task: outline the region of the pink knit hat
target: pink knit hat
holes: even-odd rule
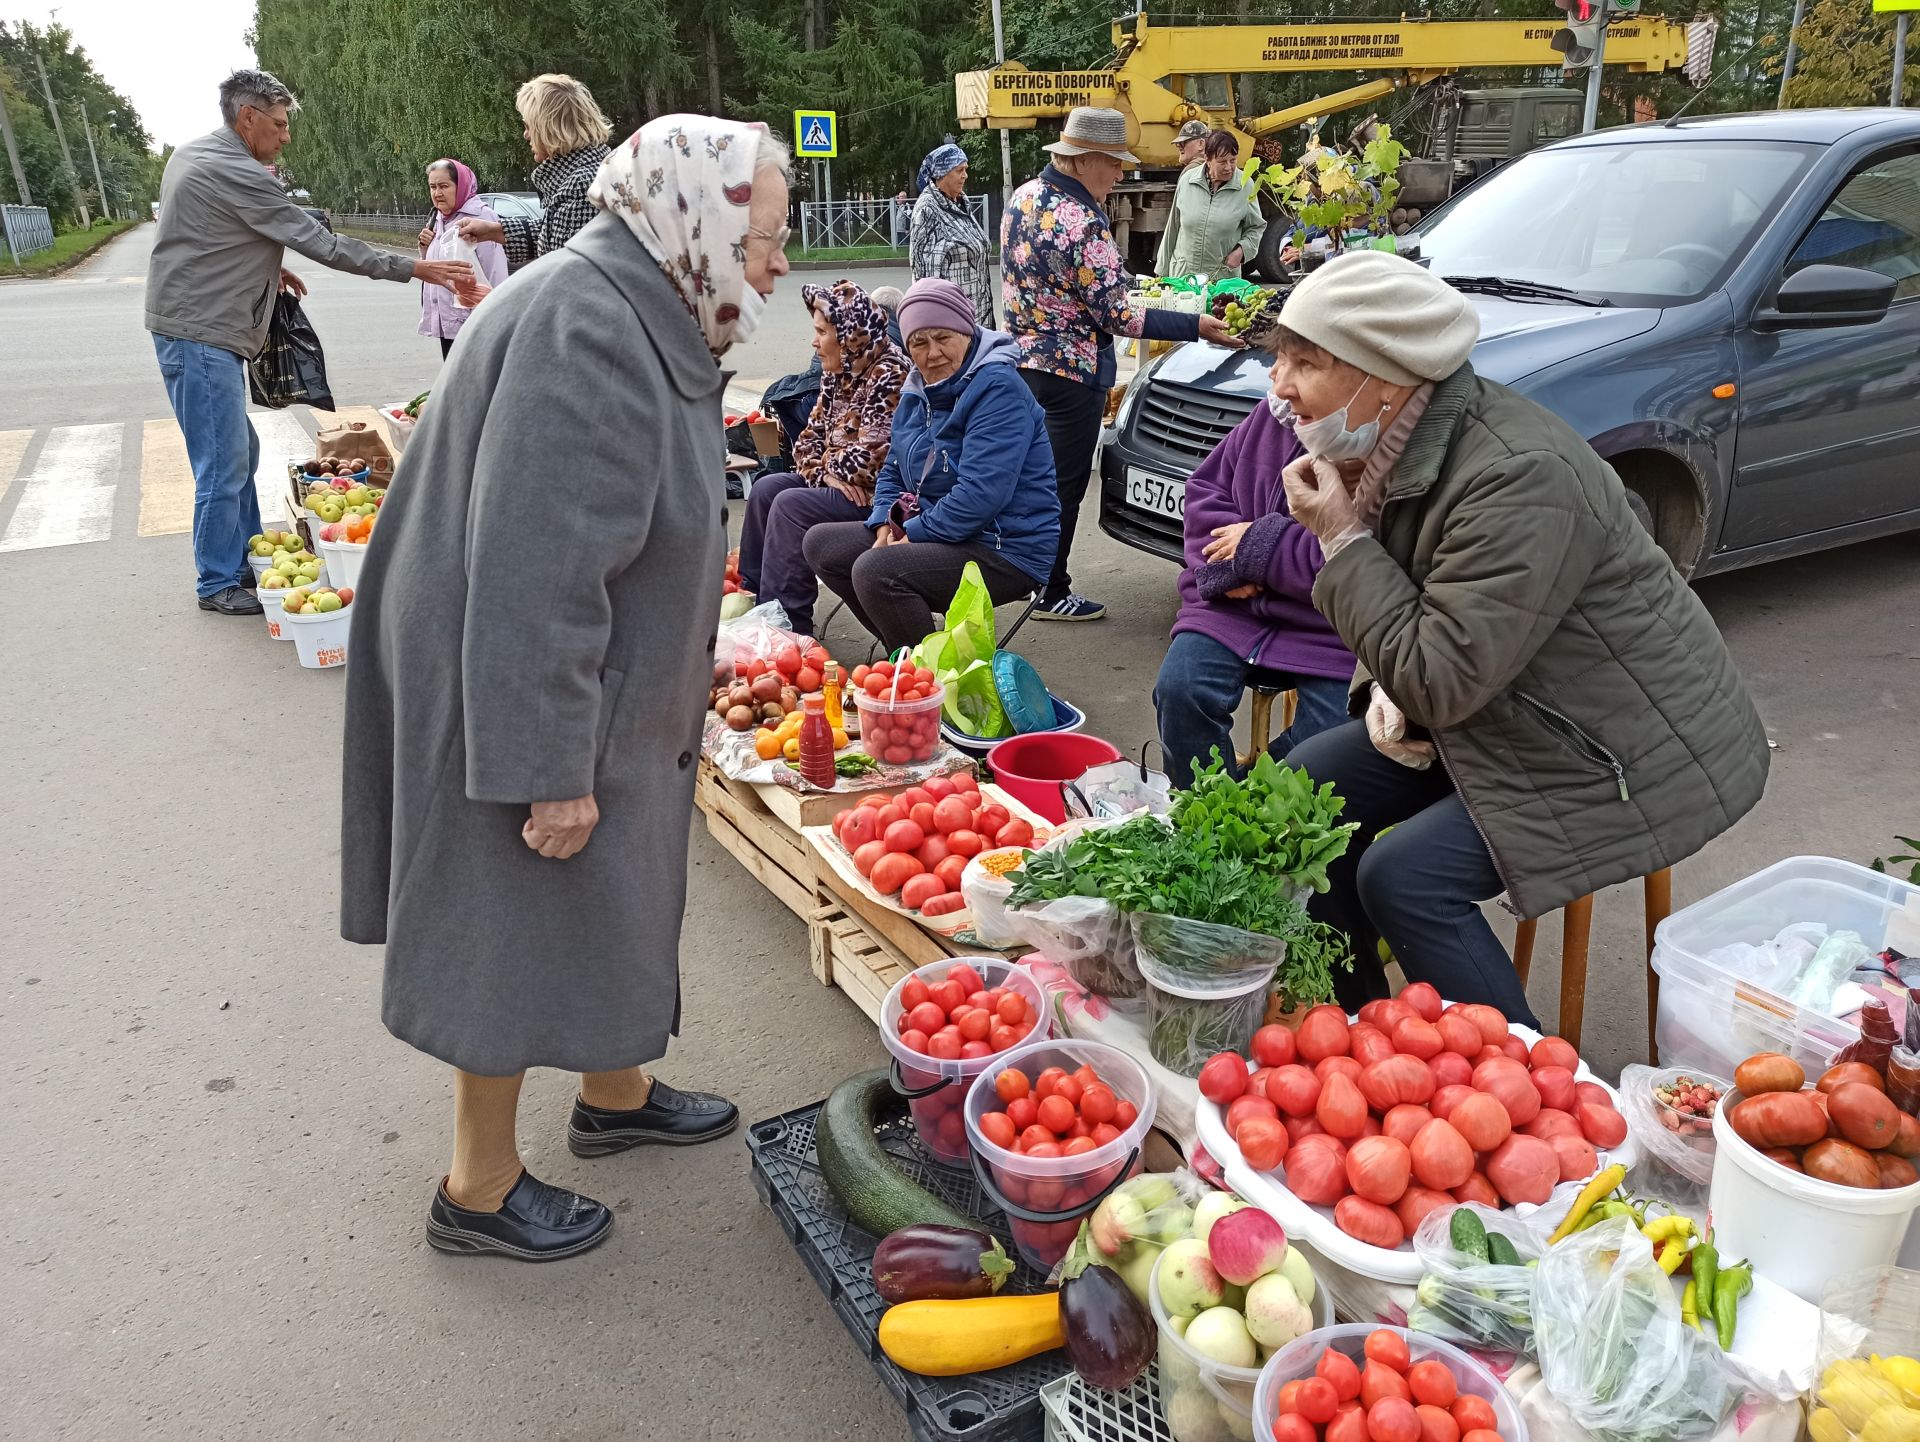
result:
[[[907,339],[920,330],[939,328],[970,334],[977,325],[977,313],[964,291],[950,281],[938,278],[924,278],[916,281],[905,293],[898,311],[898,320],[901,336]]]

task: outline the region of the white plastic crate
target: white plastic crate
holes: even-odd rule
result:
[[[1175,1442],[1160,1408],[1156,1363],[1132,1387],[1117,1393],[1093,1387],[1072,1370],[1039,1389],[1045,1419],[1044,1442]]]

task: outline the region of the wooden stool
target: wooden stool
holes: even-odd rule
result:
[[[1578,1050],[1580,1045],[1587,974],[1593,899],[1591,893],[1568,904],[1563,911],[1562,970],[1559,1033]],[[1659,979],[1650,964],[1656,926],[1671,913],[1671,868],[1663,868],[1643,876],[1644,938],[1647,967],[1647,1019],[1650,1063],[1657,1066],[1657,1052],[1654,1041]],[[1524,988],[1528,980],[1538,920],[1526,918],[1517,924],[1514,947],[1514,966]]]
[[[1297,703],[1297,691],[1281,684],[1278,673],[1268,672],[1256,667],[1249,671],[1249,686],[1253,693],[1253,705],[1250,720],[1250,749],[1237,757],[1237,764],[1243,770],[1252,764],[1267,749],[1271,739],[1271,718],[1275,698],[1280,698],[1282,706],[1281,730],[1285,731],[1293,724]]]

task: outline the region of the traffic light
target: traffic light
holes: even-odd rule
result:
[[[1563,70],[1581,70],[1589,67],[1599,46],[1603,23],[1599,6],[1591,0],[1555,0],[1555,5],[1566,13],[1565,25],[1549,40],[1552,48],[1563,56]]]

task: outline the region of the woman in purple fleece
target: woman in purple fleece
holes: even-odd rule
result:
[[[1290,425],[1275,419],[1270,396],[1218,445],[1187,481],[1184,510],[1186,567],[1178,578],[1181,605],[1154,691],[1159,731],[1170,774],[1178,785],[1189,784],[1193,767],[1207,765],[1216,746],[1231,767],[1234,763],[1233,720],[1254,669],[1276,674],[1277,683],[1295,690],[1298,702],[1292,726],[1268,747],[1276,755],[1345,720],[1355,659],[1311,602],[1313,583],[1324,562],[1318,540],[1288,515],[1282,481],[1283,468],[1304,452]]]

